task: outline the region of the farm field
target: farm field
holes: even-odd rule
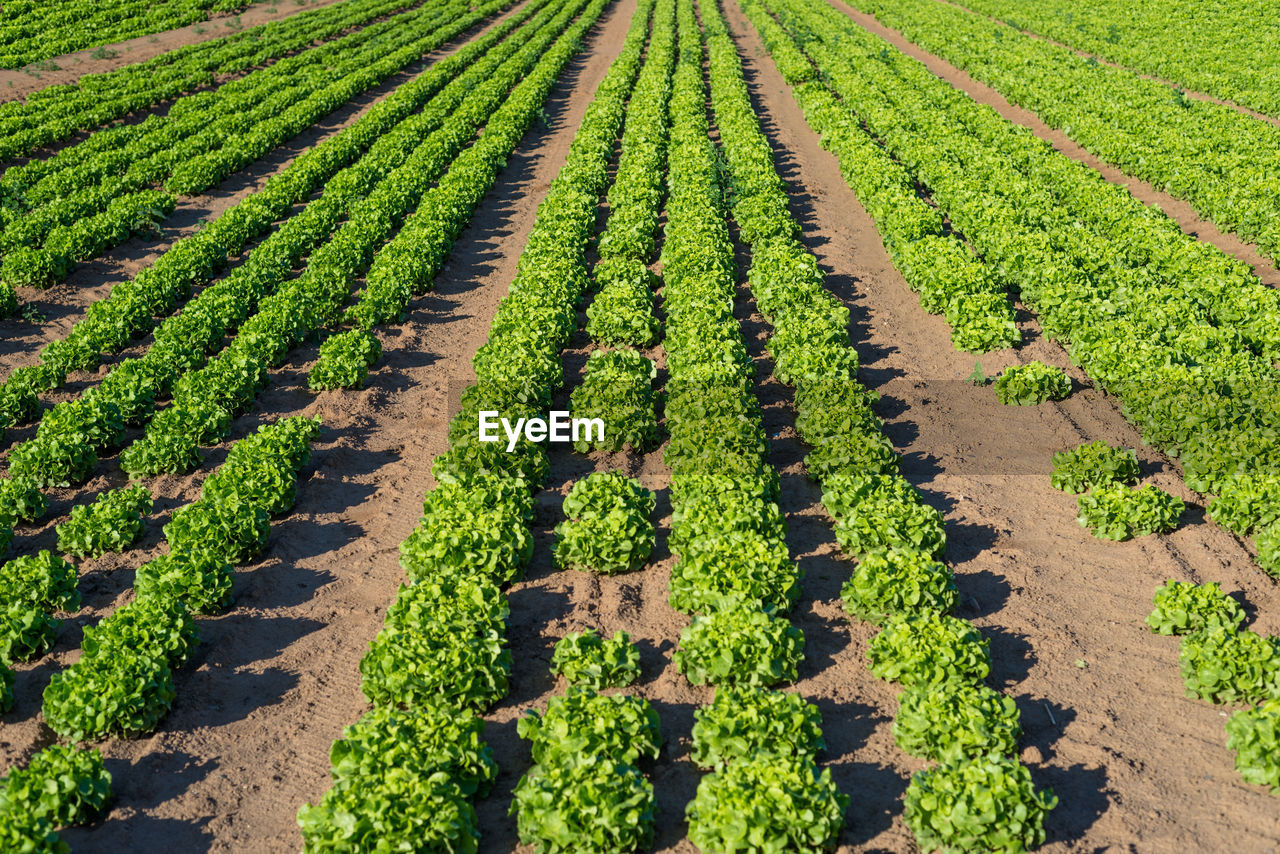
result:
[[[1035,4],[1012,0],[354,0],[7,4],[0,22],[0,247],[0,851],[770,851],[1275,850],[1280,833],[1280,298],[1276,88],[1250,6],[1170,2],[1166,20],[1119,0]]]

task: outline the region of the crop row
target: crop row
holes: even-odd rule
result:
[[[169,550],[136,570],[135,599],[85,631],[78,660],[52,677],[43,694],[43,719],[58,736],[72,743],[152,732],[176,698],[173,671],[184,663],[199,640],[193,614],[217,614],[229,601],[232,567],[248,562],[262,550],[269,534],[271,517],[287,512],[294,504],[297,474],[310,457],[310,445],[320,430],[318,419],[287,418],[265,426],[232,446],[224,463],[203,482],[200,499],[175,511],[163,531]],[[84,821],[105,806],[110,779],[95,754],[80,754],[55,745],[36,754],[26,772],[12,772],[6,788],[11,791],[23,774],[50,765],[61,773],[46,786],[38,807],[18,815],[27,795],[0,796],[0,810],[9,820],[0,823],[15,842],[5,850],[66,851],[53,831],[57,826]],[[76,610],[79,606],[75,568],[47,552],[8,561],[0,571],[12,599],[5,619],[4,660],[30,657],[47,649],[58,625],[48,617],[47,609]],[[18,608],[26,609],[29,621],[13,620]]]
[[[158,3],[153,0],[72,0],[56,3],[41,2],[37,0],[12,0],[6,2],[0,22],[0,68],[15,68],[82,49],[166,31],[207,19],[210,12],[235,12],[248,5],[248,0],[166,0]]]
[[[152,59],[109,72],[82,76],[75,84],[50,86],[28,96],[25,101],[10,101],[0,105],[0,162],[34,153],[37,149],[155,106],[184,93],[212,85],[218,75],[239,74],[386,15],[416,4],[417,0],[344,0],[344,2],[305,12],[203,43],[177,48]]]
[[[1016,345],[1021,339],[1010,302],[1003,286],[960,238],[945,228],[942,214],[919,195],[911,172],[880,146],[860,123],[851,121],[828,89],[816,81],[813,66],[776,22],[759,4],[749,3],[743,7],[793,91],[810,125],[819,133],[823,146],[837,155],[843,177],[874,220],[886,250],[912,289],[918,292],[923,309],[943,315],[952,328],[952,343],[957,349],[982,352]]]
[[[1241,626],[1246,617],[1243,606],[1214,583],[1194,584],[1172,580],[1156,589],[1153,610],[1145,620],[1155,634],[1182,636],[1179,659],[1187,696],[1222,704],[1250,704],[1231,714],[1226,724],[1227,748],[1235,751],[1235,765],[1247,783],[1267,786],[1274,794],[1280,790],[1280,638],[1260,635]]]
[[[1141,73],[1159,76],[1182,86],[1230,100],[1274,116],[1280,116],[1280,96],[1273,82],[1280,73],[1280,64],[1271,48],[1278,34],[1268,0],[1243,0],[1227,5],[1182,2],[1156,5],[1128,0],[1091,0],[1087,5],[1066,0],[1046,0],[1031,5],[1017,0],[964,0],[960,5],[995,17],[1018,28],[1033,31],[1129,67]]]
[[[75,264],[109,249],[140,226],[135,199],[145,200],[160,213],[155,223],[171,210],[178,194],[197,194],[260,157],[317,120],[458,34],[453,23],[467,11],[465,3],[447,3],[412,11],[270,66],[211,92],[198,109],[184,109],[185,98],[177,102],[166,116],[153,115],[140,124],[110,128],[45,160],[7,171],[0,186],[10,216],[0,237],[4,258],[0,280],[9,285],[45,286],[66,277]],[[164,193],[149,188],[163,183]]]
[[[948,615],[957,597],[952,572],[938,560],[946,545],[941,517],[898,472],[899,459],[871,408],[874,397],[856,381],[858,358],[847,336],[848,312],[827,289],[815,258],[796,240],[800,229],[788,209],[786,188],[773,165],[773,152],[752,110],[737,51],[717,10],[707,3],[702,16],[710,32],[712,100],[734,189],[733,212],[751,249],[750,286],[757,305],[772,327],[767,344],[777,377],[796,389],[797,429],[810,449],[805,466],[824,488],[823,496],[841,552],[859,563],[841,592],[849,615],[883,627],[867,651],[872,673],[905,686],[892,731],[904,751],[941,764],[915,775],[907,789],[905,817],[922,850],[1018,850],[1043,842],[1042,815],[1057,802],[1051,794],[1035,793],[1029,771],[1015,760],[1020,728],[1015,703],[981,683],[989,671],[987,643],[970,623]]]
[[[1061,129],[1095,155],[1177,197],[1188,200],[1203,217],[1255,244],[1274,259],[1280,251],[1280,203],[1272,183],[1280,167],[1280,127],[1258,120],[1231,107],[1186,97],[1169,85],[1141,77],[1134,72],[1102,65],[1048,42],[1025,35],[954,6],[925,0],[858,0],[856,4],[925,49],[944,58],[997,89],[1010,100],[1035,112],[1049,125]]]
[[[0,388],[0,418],[7,427],[28,420],[40,412],[36,394],[62,387],[69,372],[94,368],[102,354],[116,352],[153,329],[155,318],[171,314],[193,289],[205,284],[249,243],[285,218],[284,235],[274,236],[246,264],[263,265],[249,280],[260,281],[263,293],[273,289],[272,275],[282,278],[331,231],[352,200],[362,197],[376,171],[366,174],[349,169],[377,144],[392,150],[396,142],[380,142],[384,136],[400,137],[399,127],[430,102],[422,126],[425,133],[435,129],[441,119],[472,85],[471,80],[441,91],[543,5],[534,2],[414,80],[404,84],[348,128],[304,154],[267,182],[263,189],[230,208],[194,235],[180,241],[132,280],[115,285],[107,297],[93,304],[66,337],[45,345],[38,365],[17,369]],[[220,337],[216,330],[234,327],[229,319],[204,332],[206,310],[193,301],[183,315],[161,324],[155,339],[177,353],[146,357],[161,364],[183,364]],[[244,302],[231,284],[223,284],[197,299],[225,305],[219,317]],[[466,27],[499,8],[506,0],[497,0],[456,23]],[[338,196],[343,202],[327,201],[309,214],[312,195],[323,188],[322,198]],[[128,360],[119,368],[126,374],[135,371],[136,361]],[[307,203],[301,214],[291,217],[294,204]],[[297,232],[312,235],[310,240],[300,240]],[[378,168],[379,158],[366,161]],[[505,59],[508,48],[496,52]]]
[[[234,353],[240,337],[224,348],[225,333],[253,331],[245,322],[268,325],[272,306],[297,324],[301,317],[290,308],[305,282],[288,278],[293,266],[326,240],[344,217],[347,234],[361,234],[361,217],[377,216],[408,173],[416,179],[409,187],[421,188],[448,166],[450,155],[468,140],[514,82],[531,69],[542,51],[569,24],[574,10],[545,6],[527,23],[526,37],[494,41],[513,31],[507,26],[459,51],[457,63],[444,63],[391,99],[423,107],[380,136],[364,157],[329,180],[322,195],[265,241],[227,278],[208,288],[188,304],[183,313],[161,324],[146,355],[118,364],[97,387],[46,412],[34,436],[10,451],[10,474],[18,482],[45,486],[81,481],[97,462],[95,452],[118,444],[124,423],[147,424],[150,438],[131,446],[122,462],[134,474],[187,469],[198,462],[197,445],[217,440],[235,412],[247,404],[265,376],[267,362],[243,362],[250,367],[219,383],[217,373],[206,372],[210,355]],[[340,243],[338,248],[318,250],[306,264],[312,278],[325,270],[342,282],[355,271],[325,262],[351,247]],[[230,406],[192,395],[242,389]],[[157,400],[171,395],[175,402],[159,420],[148,422]],[[289,347],[290,342],[260,334],[243,340]],[[236,378],[252,386],[231,386]],[[423,106],[424,94],[438,93]]]
[[[826,4],[807,0],[768,0],[793,50],[803,49],[842,110],[865,124],[888,153],[911,167],[911,176],[929,191],[940,209],[977,249],[995,276],[1036,312],[1046,333],[1068,345],[1070,356],[1102,389],[1119,397],[1124,415],[1141,429],[1145,440],[1180,459],[1188,485],[1201,492],[1256,497],[1251,501],[1230,501],[1234,529],[1243,534],[1270,524],[1280,503],[1280,436],[1276,429],[1280,386],[1271,364],[1276,359],[1280,294],[1265,287],[1238,262],[1182,233],[1173,222],[989,109],[976,104]]]
[[[489,790],[495,772],[487,750],[479,741],[480,722],[473,715],[506,694],[511,658],[504,637],[508,605],[499,587],[519,577],[532,552],[532,495],[548,472],[543,448],[525,441],[514,454],[477,441],[477,399],[487,398],[509,418],[515,410],[496,403],[523,401],[523,392],[548,400],[560,373],[542,374],[516,390],[506,378],[487,375],[477,357],[477,383],[464,396],[464,407],[450,425],[450,449],[433,464],[439,486],[426,495],[423,520],[401,547],[401,562],[411,582],[399,594],[361,666],[363,692],[376,708],[338,740],[332,753],[334,785],[319,803],[299,810],[306,850],[366,850],[377,845],[410,845],[474,852],[480,832],[470,799]],[[502,300],[486,348],[501,349],[528,364],[542,355],[556,363],[573,325],[574,307],[586,289],[585,250],[594,226],[598,200],[607,182],[607,166],[640,65],[654,3],[644,0],[638,7],[621,52],[599,86],[571,146],[568,159],[541,205],[508,295]],[[557,74],[606,4],[597,0],[585,12],[555,70]],[[399,749],[365,749],[375,742],[388,748],[399,739]]]
[[[732,850],[747,839],[754,850],[816,851],[835,846],[848,801],[814,759],[822,744],[819,712],[801,696],[769,689],[797,679],[804,635],[785,618],[797,596],[801,573],[787,549],[785,521],[777,505],[778,474],[767,462],[768,446],[759,405],[753,394],[754,368],[733,310],[736,284],[725,192],[738,183],[722,174],[716,149],[708,137],[703,38],[691,0],[679,7],[681,47],[673,97],[666,235],[662,254],[667,331],[667,425],[671,438],[664,457],[671,470],[672,530],[668,545],[677,559],[668,584],[671,606],[696,616],[682,634],[672,662],[692,683],[716,685],[715,701],[695,713],[693,759],[708,769],[686,809],[690,840],[704,851]],[[701,3],[703,22],[715,12]]]

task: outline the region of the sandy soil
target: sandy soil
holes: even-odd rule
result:
[[[898,32],[879,23],[873,16],[863,13],[843,2],[832,2],[833,7],[846,14],[860,26],[888,41],[896,48],[923,63],[933,74],[966,93],[977,102],[990,106],[1006,119],[1029,128],[1039,137],[1051,143],[1059,152],[1091,167],[1113,183],[1126,187],[1133,196],[1144,203],[1158,207],[1174,220],[1186,234],[1213,245],[1250,265],[1262,281],[1272,287],[1280,287],[1280,272],[1273,261],[1261,254],[1256,245],[1244,241],[1232,233],[1224,233],[1212,222],[1204,218],[1187,202],[1157,189],[1148,183],[1132,176],[1094,156],[1064,133],[1051,128],[1030,111],[1012,104],[995,89],[979,81],[942,59],[921,49]]]
[[[72,84],[87,74],[108,72],[127,65],[144,61],[180,47],[212,40],[239,30],[290,17],[300,12],[333,4],[342,0],[267,0],[254,4],[235,16],[218,13],[208,21],[61,56],[19,69],[0,69],[0,102],[18,99],[50,86]]]

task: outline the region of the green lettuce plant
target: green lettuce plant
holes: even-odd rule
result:
[[[626,686],[640,677],[640,654],[627,633],[621,630],[609,639],[602,638],[593,628],[581,632],[568,634],[556,644],[551,663],[551,672],[563,675],[568,683],[594,689]]]
[[[908,686],[937,686],[953,681],[981,681],[990,671],[988,642],[970,622],[954,617],[926,612],[918,615],[908,616],[894,615],[886,620],[879,634],[872,638],[868,648],[868,658],[871,671],[878,677]]]
[[[974,758],[956,758],[914,775],[905,795],[904,817],[922,851],[1019,853],[1038,847],[1045,839],[1043,824],[1046,814],[1057,805],[1057,799],[1050,790],[1036,791],[1029,770],[1012,758],[993,754]]]
[[[1035,405],[1051,400],[1062,400],[1072,392],[1071,380],[1062,369],[1035,361],[1005,369],[995,381],[994,387],[998,400],[1004,405]]]
[[[725,767],[703,776],[694,799],[686,809],[690,841],[704,851],[813,852],[834,850],[843,825],[848,796],[840,792],[834,783],[829,769],[820,770],[809,757],[758,754],[726,763]]]
[[[879,625],[891,615],[910,615],[925,612],[948,613],[955,604],[957,590],[951,570],[924,552],[897,549],[863,554],[855,571],[842,587],[842,599],[848,615]]]
[[[727,763],[756,755],[813,757],[825,746],[821,726],[821,714],[816,706],[807,702],[801,695],[753,686],[724,685],[717,688],[713,702],[695,711],[690,758],[703,768],[719,768]]]
[[[1113,483],[1134,484],[1140,477],[1140,466],[1135,452],[1129,449],[1113,447],[1103,441],[1095,441],[1052,455],[1053,469],[1050,480],[1052,487],[1073,494],[1085,492],[1095,487]]]
[[[679,647],[672,656],[676,667],[694,684],[743,684],[768,686],[795,680],[799,663],[803,657],[803,633],[785,619],[748,604],[738,604],[695,617],[690,626],[682,630]]]
[[[1229,631],[1237,630],[1245,618],[1244,610],[1236,600],[1226,595],[1216,583],[1194,584],[1171,580],[1155,589],[1154,608],[1145,621],[1154,633],[1165,635],[1183,635],[1202,630],[1221,627]]]
[[[1273,698],[1263,702],[1256,707],[1240,710],[1232,714],[1226,725],[1227,738],[1227,748],[1235,752],[1235,766],[1247,783],[1269,787],[1273,794],[1280,794],[1280,698]]]
[[[1078,496],[1079,522],[1098,538],[1119,541],[1154,533],[1167,533],[1174,530],[1185,508],[1183,501],[1149,484],[1134,489],[1119,483],[1101,486]]]
[[[1021,732],[1018,709],[1013,699],[984,685],[949,681],[940,685],[924,685],[907,688],[899,697],[899,709],[892,726],[895,741],[905,752],[921,758],[942,761],[991,753],[1014,755]]]

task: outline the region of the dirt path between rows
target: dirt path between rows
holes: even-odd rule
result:
[[[831,274],[827,282],[851,307],[864,382],[879,391],[890,437],[904,457],[904,472],[947,517],[948,561],[954,566],[963,604],[957,609],[992,639],[993,683],[1017,699],[1025,731],[1023,756],[1038,784],[1053,786],[1062,800],[1047,822],[1049,850],[1213,850],[1229,839],[1232,850],[1263,851],[1280,842],[1280,819],[1266,790],[1243,784],[1224,745],[1225,709],[1183,697],[1176,639],[1154,636],[1143,625],[1153,588],[1167,579],[1218,581],[1254,606],[1258,631],[1280,630],[1280,595],[1235,537],[1205,521],[1200,507],[1190,507],[1179,532],[1117,544],[1095,540],[1076,521],[1075,500],[1048,485],[1051,453],[1095,438],[1138,448],[1140,439],[1109,398],[1090,388],[1061,403],[1025,408],[1000,406],[991,390],[964,383],[976,360],[951,348],[946,323],[924,312],[882,248],[873,223],[842,179],[836,159],[822,149],[758,38],[734,3],[726,9],[758,110],[762,111],[808,244]],[[858,667],[823,669],[798,685],[804,694],[816,693],[827,717],[828,755],[843,789],[853,797],[841,850],[914,850],[896,800],[917,763],[895,750],[889,729],[894,693]],[[1006,365],[1035,358],[1065,367],[1078,382],[1084,380],[1059,347],[1035,336],[1020,350],[981,357],[988,375]],[[1151,481],[1190,500],[1171,463],[1139,447]],[[872,629],[855,623],[849,645],[860,661]],[[837,583],[831,580],[829,597],[812,610],[838,618]]]
[[[470,356],[486,340],[491,316],[511,277],[538,203],[561,166],[594,90],[623,43],[635,0],[623,0],[605,13],[581,54],[554,88],[542,122],[524,138],[459,241],[434,293],[414,302],[408,322],[383,330],[384,357],[365,391],[313,394],[305,389],[307,370],[317,354],[314,346],[295,352],[234,431],[239,438],[265,419],[296,413],[320,413],[328,427],[299,488],[299,503],[289,516],[275,525],[265,558],[237,575],[235,607],[222,617],[201,620],[203,641],[191,662],[176,675],[178,699],[157,734],[132,741],[112,741],[102,745],[118,799],[108,817],[91,827],[67,829],[62,836],[77,850],[126,851],[162,846],[185,850],[255,852],[298,850],[295,810],[328,789],[328,747],[367,707],[359,690],[358,662],[376,633],[402,579],[396,548],[420,518],[422,496],[430,486],[429,463],[447,447],[446,398],[471,379]],[[54,665],[73,659],[80,632],[65,629],[54,655],[18,674],[19,704],[0,741],[0,761],[5,767],[38,746],[38,697]],[[125,591],[139,552],[88,565],[82,585]],[[158,513],[195,496],[198,477],[161,478],[151,484],[159,495]],[[157,524],[145,544],[155,546]]]
[[[330,5],[343,0],[267,0],[254,4],[237,15],[218,14],[204,22],[59,56],[18,69],[0,69],[0,103],[21,98],[50,86],[75,84],[83,75],[109,72],[131,64],[138,63],[187,45],[198,44],[273,21],[285,19],[302,12]]]
[[[131,238],[101,256],[77,266],[66,280],[45,290],[25,287],[17,289],[21,307],[32,306],[45,320],[33,323],[19,317],[0,318],[0,358],[6,377],[9,369],[36,362],[39,349],[52,340],[64,338],[90,305],[106,297],[116,283],[130,279],[152,264],[178,241],[195,233],[201,226],[262,189],[267,181],[288,167],[294,160],[361,119],[373,106],[389,97],[395,90],[514,14],[524,3],[519,3],[474,27],[324,117],[245,168],[234,173],[200,196],[180,197],[173,212],[162,223],[157,236]]]
[[[1132,176],[1094,156],[1064,133],[1051,128],[1031,111],[1011,104],[1002,94],[942,59],[923,50],[896,31],[883,25],[873,17],[837,0],[831,0],[831,5],[867,30],[884,39],[901,51],[923,63],[930,72],[971,97],[974,101],[991,107],[1008,120],[1026,127],[1061,153],[1094,169],[1109,181],[1124,187],[1137,199],[1145,204],[1156,206],[1174,220],[1185,233],[1212,245],[1250,265],[1258,277],[1270,287],[1280,287],[1280,269],[1253,244],[1242,240],[1234,234],[1221,231],[1214,223],[1204,218],[1187,202],[1155,188],[1148,183]]]

